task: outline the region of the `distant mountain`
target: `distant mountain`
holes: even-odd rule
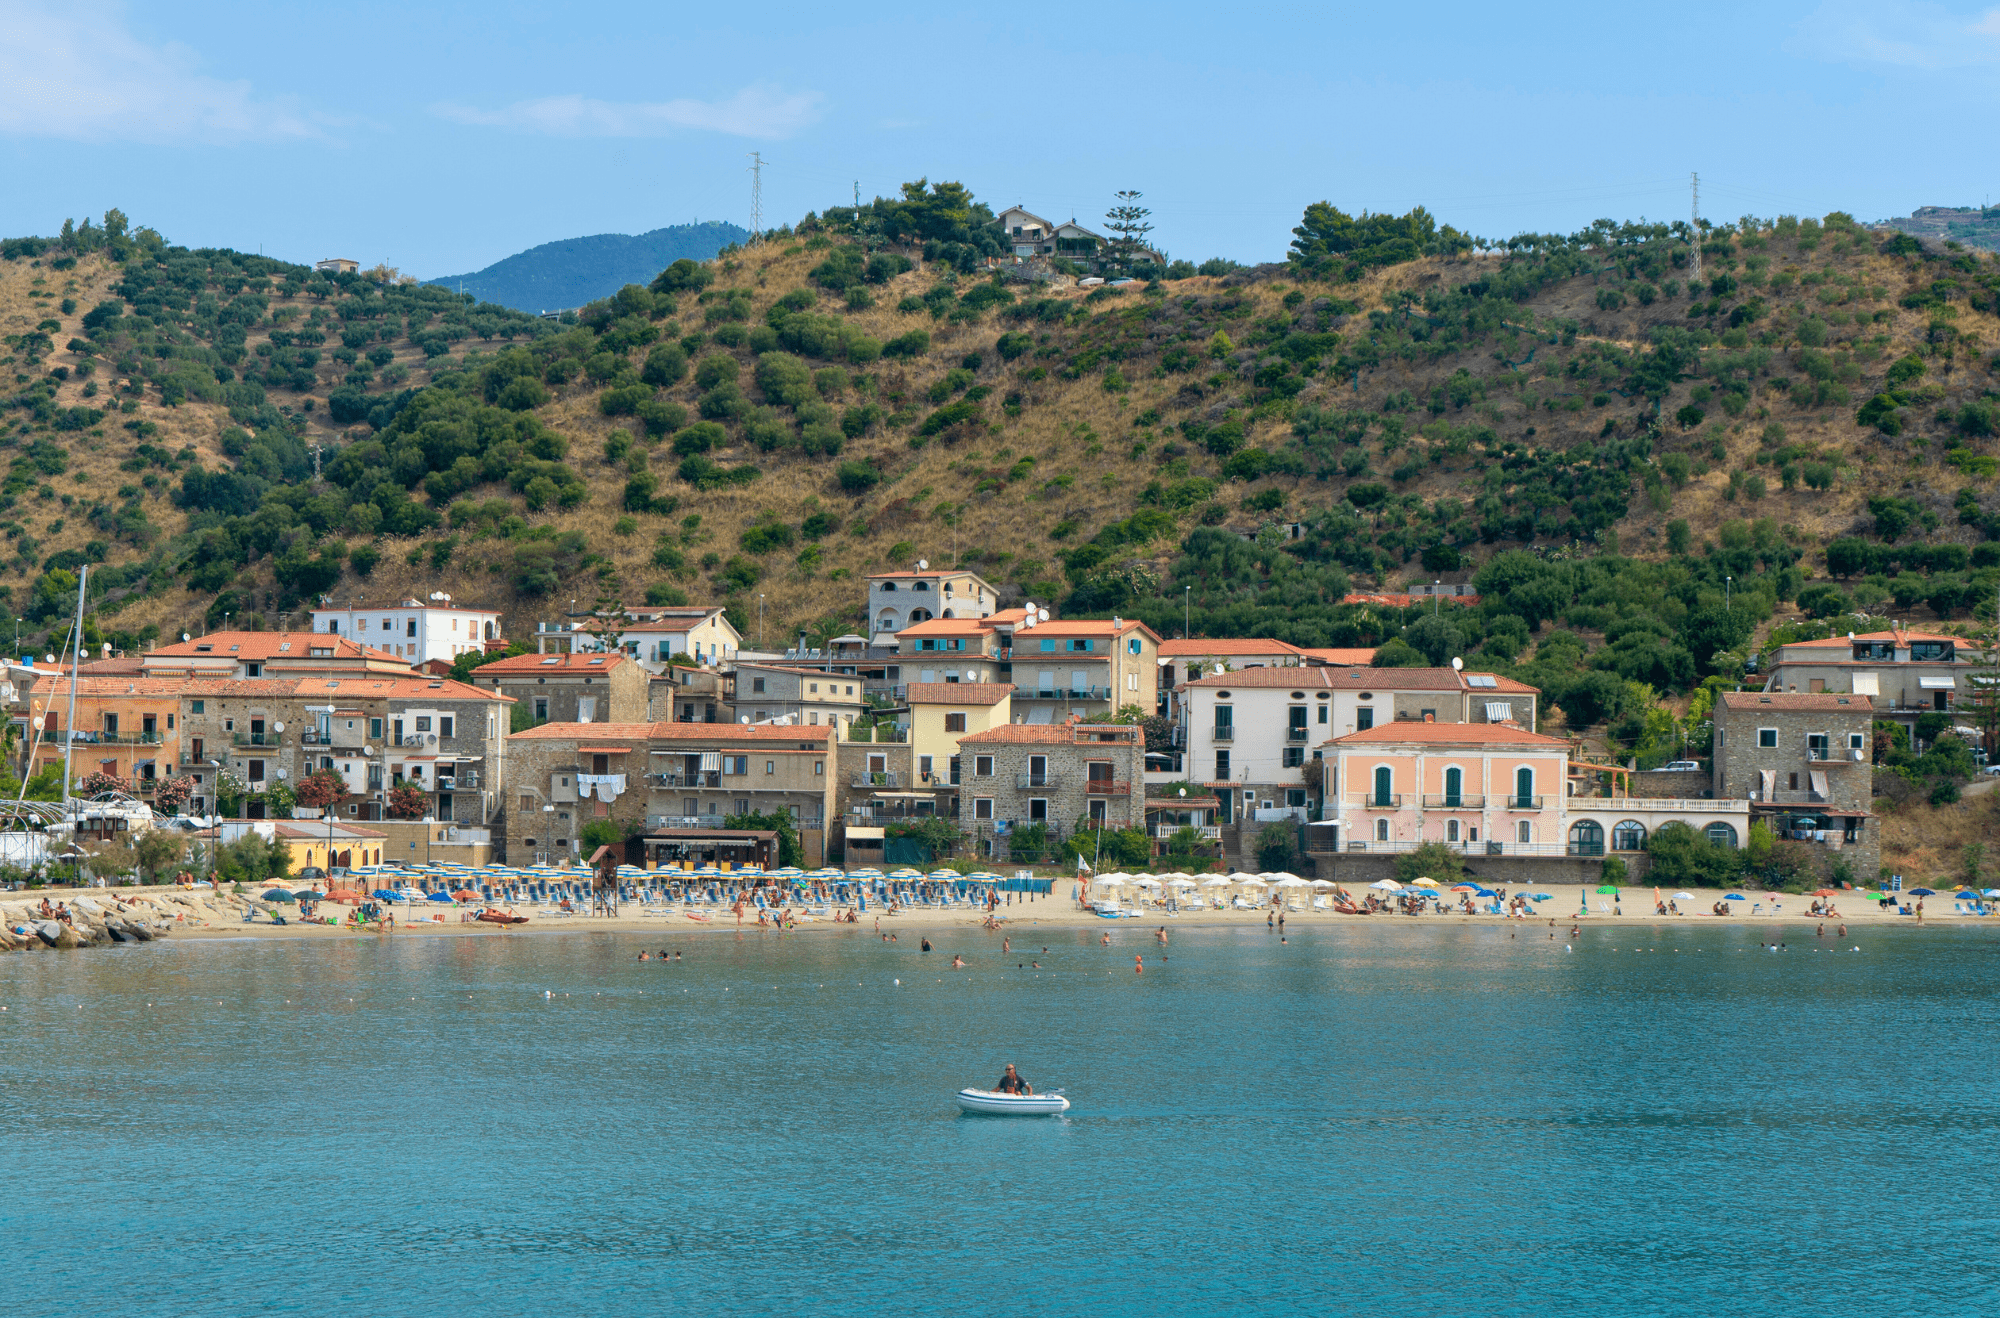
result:
[[[708,260],[727,244],[746,241],[749,231],[726,222],[713,221],[661,228],[639,235],[605,234],[548,242],[504,259],[478,272],[431,279],[430,283],[466,292],[480,299],[532,313],[577,307],[611,294],[628,283],[646,284],[671,262],[684,258]]]
[[[1886,219],[1879,224],[1921,237],[1960,242],[1966,246],[2000,251],[2000,208],[1924,206],[1916,209],[1912,216]]]

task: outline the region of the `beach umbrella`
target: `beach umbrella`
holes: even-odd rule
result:
[[[1679,901],[1694,900],[1693,894],[1685,892],[1681,892],[1674,895],[1674,900]]]
[[[1281,886],[1286,886],[1284,881],[1296,879],[1294,875],[1287,872],[1281,871],[1277,872],[1265,872],[1260,876],[1274,884]]]
[[[1529,900],[1538,901],[1551,900],[1553,895],[1544,893],[1534,893],[1532,894],[1526,894]]]
[[[1970,900],[1978,900],[1979,894],[1972,891],[1961,891],[1953,895],[1955,899]]]
[[[1427,877],[1420,877],[1412,881],[1411,886],[1435,889],[1439,887],[1437,881]]]
[[[1476,885],[1463,883],[1458,885],[1453,886],[1449,891],[1467,893],[1475,893],[1479,891]]]
[[[1262,877],[1254,875],[1236,875],[1233,880],[1239,885],[1264,887],[1270,885]]]
[[[1206,888],[1213,888],[1230,886],[1232,881],[1228,878],[1221,876],[1214,876],[1200,881],[1198,886]]]
[[[1823,888],[1815,891],[1813,895],[1819,897],[1829,897],[1837,895],[1836,890],[1827,888]]]
[[[444,904],[452,904],[455,900],[452,894],[444,891],[437,891],[429,894],[427,898],[430,902]]]
[[[1273,882],[1275,887],[1290,889],[1302,888],[1310,886],[1308,881],[1293,875],[1287,874]]]
[[[1747,899],[1742,894],[1731,893],[1725,895],[1724,900],[1731,901],[1743,901]]]
[[[480,899],[480,894],[469,888],[462,888],[450,894],[455,900],[464,901],[474,901]]]
[[[2000,897],[2000,888],[1984,890],[1983,895],[1990,898]]]
[[[273,888],[264,892],[261,899],[269,902],[292,903],[296,902],[297,898],[293,892],[279,888]]]
[[[344,887],[331,890],[326,896],[326,900],[344,904],[352,904],[362,900],[362,893],[353,889]]]
[[[1133,885],[1145,888],[1159,888],[1162,882],[1150,875],[1140,875],[1134,877],[1131,881]]]
[[[1172,888],[1192,888],[1198,886],[1193,879],[1177,874],[1165,879],[1165,886]]]
[[[1334,889],[1336,885],[1329,880],[1320,879],[1316,879],[1312,881],[1310,886],[1316,891],[1328,891]]]
[[[402,895],[398,892],[386,889],[379,889],[372,892],[371,896],[377,900],[393,902],[399,902],[403,900]]]
[[[1611,885],[1605,885],[1597,888],[1596,893],[1602,895],[1618,895],[1619,889]]]
[[[1909,890],[1910,895],[1922,897],[1925,896],[1935,895],[1935,890],[1920,887]]]
[[[1402,885],[1393,880],[1383,879],[1368,886],[1372,889],[1383,891],[1402,891]]]
[[[927,877],[932,880],[955,881],[962,877],[956,870],[942,869],[931,871]]]

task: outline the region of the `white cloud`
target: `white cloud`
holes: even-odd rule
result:
[[[248,81],[226,81],[201,74],[196,53],[176,43],[153,47],[140,42],[126,27],[118,10],[99,2],[56,5],[24,0],[0,0],[0,129],[0,136],[95,141],[127,140],[148,142],[285,140],[319,135],[305,117],[277,102],[258,99]]]
[[[2000,7],[1969,15],[1921,0],[1864,5],[1844,0],[1824,4],[1799,25],[1798,46],[1807,53],[1836,61],[1931,71],[2000,65]]]
[[[432,107],[435,114],[461,124],[508,128],[563,137],[651,137],[692,129],[756,138],[783,138],[817,120],[822,97],[816,92],[788,92],[766,84],[752,84],[725,101],[707,102],[687,98],[658,102],[612,102],[574,95],[525,100],[494,111],[447,103]]]

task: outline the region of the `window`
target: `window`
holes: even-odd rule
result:
[[[406,619],[406,636],[413,638],[417,636],[417,620],[413,618]]]
[[[918,759],[918,770],[920,779],[926,781],[932,777],[934,769],[934,757],[930,755],[920,755]]]
[[[774,775],[775,771],[775,761],[771,760],[767,760],[766,765],[766,772],[767,776]]]
[[[1040,651],[1046,653],[1055,651],[1055,641],[1052,639],[1045,638],[1040,641]]]
[[[518,799],[518,811],[525,813],[531,812],[537,809],[535,798],[532,794],[522,793]]]
[[[754,677],[752,680],[752,689],[753,693],[763,693],[766,689],[766,679],[762,677]]]
[[[205,713],[205,701],[201,699],[195,699],[190,702],[190,713],[198,715]]]
[[[1534,782],[1533,769],[1526,767],[1520,767],[1515,774],[1516,800],[1513,804],[1516,809],[1534,809],[1539,808],[1534,799]]]
[[[1389,840],[1389,821],[1385,818],[1378,818],[1375,823],[1375,840],[1385,842]]]
[[[1860,733],[1849,733],[1848,738],[1848,746],[1850,750],[1856,751],[1864,749],[1864,735]]]
[[[1737,846],[1737,834],[1733,827],[1725,823],[1717,822],[1709,825],[1705,830],[1705,834],[1709,841],[1718,845],[1734,848]]]
[[[1214,778],[1219,781],[1226,781],[1230,776],[1230,752],[1226,750],[1216,750],[1215,755],[1215,761]]]
[[[1642,823],[1634,819],[1619,822],[1613,829],[1613,849],[1617,851],[1640,851],[1644,850],[1647,831]]]
[[[1359,707],[1356,712],[1356,731],[1371,729],[1374,725],[1374,710],[1369,707]]]
[[[538,722],[547,722],[549,717],[549,703],[547,698],[535,698],[534,703],[534,719]]]
[[[823,776],[824,766],[824,761],[816,761],[814,767],[815,776]]]
[[[451,716],[440,716],[438,723],[438,730],[441,738],[449,739],[454,735],[455,719]]]
[[[1032,798],[1029,802],[1029,818],[1031,822],[1045,822],[1048,818],[1048,803],[1046,799],[1040,798]]]
[[[1597,821],[1585,819],[1578,822],[1570,829],[1569,850],[1571,855],[1588,856],[1602,855],[1604,851],[1604,830]]]
[[[1141,639],[1137,637],[1133,637],[1128,640],[1127,645],[1128,654],[1135,655],[1139,655],[1142,651],[1142,644]]]
[[[370,718],[368,722],[368,738],[380,741],[383,735],[383,720],[379,718]],[[546,702],[541,702],[544,706]]]
[[[1214,730],[1213,735],[1215,740],[1226,740],[1233,739],[1233,707],[1226,705],[1217,705],[1214,712]]]
[[[1324,726],[1329,723],[1329,716],[1330,706],[1326,704],[1320,704],[1317,710],[1317,724]]]
[[[1460,841],[1460,821],[1456,819],[1451,819],[1446,822],[1445,838],[1447,842],[1455,843]]]
[[[1778,746],[1778,728],[1758,728],[1757,733],[1758,740],[1757,745],[1761,748],[1774,748]]]
[[[952,712],[944,715],[944,731],[949,732],[966,732],[966,714],[962,712]]]
[[[974,772],[975,777],[992,777],[994,770],[994,757],[990,755],[975,755]]]
[[[721,772],[726,775],[747,775],[748,771],[747,767],[748,759],[747,755],[726,755],[721,757]]]
[[[819,691],[819,684],[816,682],[809,684],[809,692],[816,695]]]
[[[1532,825],[1526,820],[1517,822],[1517,842],[1521,844],[1532,844]]]
[[[1290,768],[1301,767],[1304,761],[1304,746],[1287,746],[1282,749],[1282,759],[1283,767]]]
[[[1393,772],[1387,765],[1375,768],[1373,776],[1374,787],[1372,803],[1380,808],[1394,805],[1393,782]]]
[[[992,798],[981,797],[973,800],[973,819],[978,820],[990,820],[994,818]]]

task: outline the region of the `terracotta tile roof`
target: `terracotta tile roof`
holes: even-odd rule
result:
[[[1371,665],[1377,652],[1375,648],[1300,648],[1299,652],[1309,658],[1328,665],[1365,667]]]
[[[380,697],[399,699],[470,700],[512,703],[515,698],[451,679],[382,675],[323,678],[311,677],[287,680],[300,697],[323,697],[337,695],[345,698]]]
[[[1023,627],[1015,630],[1014,641],[1017,646],[1028,638],[1047,635],[1060,636],[1121,636],[1134,631],[1141,631],[1158,642],[1160,637],[1142,622],[1134,619],[1120,619],[1115,626],[1112,619],[1079,619],[1039,622],[1031,629]]]
[[[919,623],[911,624],[903,628],[896,634],[900,637],[913,635],[918,636],[993,634],[993,619],[931,618]]]
[[[545,723],[532,728],[510,734],[509,740],[566,740],[589,741],[622,740],[643,741],[654,737],[655,723],[571,723]],[[691,725],[715,727],[718,735],[732,731],[725,725]]]
[[[1786,649],[1820,647],[1845,649],[1857,642],[1893,642],[1899,646],[1905,646],[1913,642],[1947,642],[1964,643],[1963,637],[1898,629],[1856,635],[1851,638],[1844,635],[1812,641],[1789,642],[1779,648]]]
[[[143,660],[150,665],[161,659],[186,659],[198,661],[267,661],[279,659],[331,658],[346,660],[376,659],[397,663],[407,662],[385,651],[367,647],[345,637],[313,632],[259,632],[237,631],[215,633],[148,651]],[[312,649],[331,650],[331,655],[312,655]]]
[[[1293,656],[1303,653],[1299,648],[1283,641],[1259,638],[1196,638],[1160,641],[1159,654],[1166,657],[1222,657],[1239,655],[1258,656]]]
[[[1744,712],[1765,711],[1843,711],[1854,712],[1873,711],[1873,702],[1869,696],[1840,693],[1795,693],[1725,692],[1718,695],[1718,703],[1726,710]]]
[[[907,686],[907,701],[912,704],[947,704],[992,706],[1011,698],[1012,688],[1009,684],[991,683],[912,683]]]
[[[669,722],[651,724],[648,735],[655,740],[798,741],[826,741],[833,729],[824,725],[793,725],[789,726],[709,724]]]
[[[977,744],[1064,744],[1143,747],[1143,739],[1136,737],[1137,729],[1128,725],[1078,724],[1016,724],[1001,725],[960,739],[960,745]],[[1101,734],[1115,728],[1124,728],[1134,734],[1130,739],[1110,742],[1097,742],[1088,740],[1089,733]]]
[[[632,661],[622,654],[568,653],[564,654],[533,654],[521,655],[480,665],[476,671],[481,675],[491,677],[507,675],[530,674],[538,675],[606,672]]]
[[[86,671],[82,678],[74,683],[79,698],[103,698],[129,696],[135,698],[177,698],[191,683],[186,679],[137,676],[98,676]],[[51,676],[38,680],[33,694],[37,700],[47,697],[67,697],[73,684],[71,678]],[[288,687],[289,683],[276,683],[281,688]]]
[[[968,577],[984,581],[973,571],[962,569],[942,570],[935,569],[926,571],[897,571],[873,573],[867,575],[868,580],[932,578],[938,579]]]
[[[1509,723],[1460,723],[1397,721],[1330,739],[1323,746],[1416,744],[1491,745],[1513,745],[1525,748],[1561,748],[1569,745],[1564,740],[1535,733]]]

